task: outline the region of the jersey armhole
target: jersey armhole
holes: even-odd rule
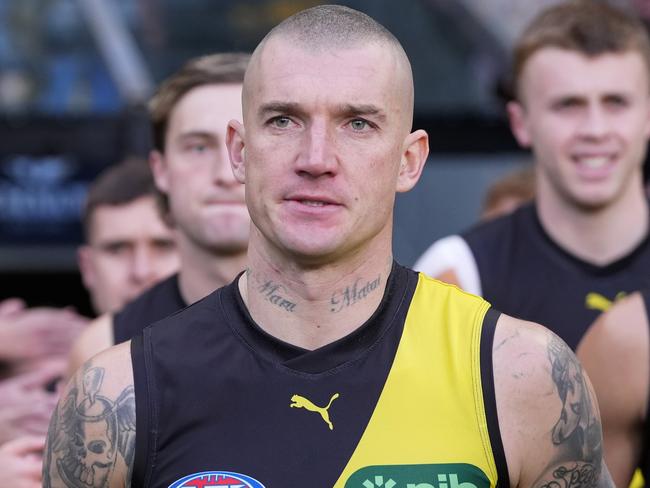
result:
[[[485,315],[481,332],[480,350],[481,380],[484,405],[488,431],[493,455],[497,471],[497,483],[496,488],[509,488],[510,484],[508,469],[499,426],[494,383],[493,366],[493,344],[496,326],[500,313],[492,308],[490,308]]]
[[[156,421],[153,401],[152,388],[148,381],[147,366],[151,362],[146,359],[150,356],[145,349],[144,332],[131,339],[131,357],[133,370],[136,410],[136,429],[135,452],[131,486],[147,486],[148,479],[153,468],[155,454],[151,454],[151,447],[156,444],[154,438]],[[149,446],[152,439],[153,445]]]

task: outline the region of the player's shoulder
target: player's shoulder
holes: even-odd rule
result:
[[[213,323],[216,319],[220,303],[223,299],[222,294],[227,287],[223,287],[215,290],[206,296],[188,306],[169,311],[142,328],[150,334],[172,334],[176,336],[176,340],[182,341],[188,339],[187,335],[193,335],[188,331],[199,326],[199,328],[204,327],[206,323]],[[232,293],[228,293],[228,298],[224,299],[229,299]]]
[[[516,378],[515,370],[533,379],[540,366],[544,367],[548,366],[548,356],[551,349],[561,351],[570,350],[562,340],[551,331],[539,324],[515,318],[506,314],[501,314],[498,320],[494,338],[493,354],[495,369],[495,376],[502,373],[506,380]]]
[[[437,277],[432,276],[422,271],[418,271],[419,281],[419,289],[420,293],[428,293],[442,300],[441,295],[444,295],[444,299],[469,303],[469,302],[480,303],[488,303],[479,295],[462,287],[455,283],[451,283]]]
[[[558,399],[542,393],[558,387],[555,369],[560,368],[583,371],[573,352],[560,337],[540,324],[515,318],[505,314],[500,314],[495,331],[493,346],[493,373],[497,391],[501,391],[501,398],[497,398],[499,404],[511,406],[518,416],[534,418],[537,410],[553,405]]]
[[[92,368],[98,369],[102,371],[107,385],[110,384],[117,387],[121,386],[125,387],[133,384],[133,373],[131,359],[131,341],[129,341],[110,347],[100,352],[84,363],[77,371],[75,375],[79,378],[84,376],[85,372]]]

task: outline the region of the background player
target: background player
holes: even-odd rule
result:
[[[94,181],[89,190],[83,214],[83,224],[87,243],[79,248],[78,255],[79,266],[84,284],[90,295],[94,309],[99,315],[116,311],[155,283],[175,272],[179,264],[173,232],[160,216],[157,207],[153,177],[145,161],[137,159],[129,159],[106,170]]]
[[[642,168],[650,127],[650,42],[644,26],[636,19],[602,2],[575,1],[559,4],[541,13],[524,32],[514,51],[514,82],[517,100],[507,104],[512,130],[520,145],[532,148],[536,169],[536,198],[534,204],[522,207],[509,216],[473,228],[459,236],[446,237],[445,255],[440,254],[440,243],[435,243],[416,263],[415,268],[430,274],[453,279],[464,289],[483,296],[497,308],[513,315],[542,323],[558,334],[574,349],[590,324],[618,295],[650,285],[650,241],[648,237],[648,203],[643,188]],[[454,256],[454,263],[444,262],[446,256]]]
[[[175,229],[181,264],[180,272],[154,287],[115,315],[104,315],[94,322],[75,344],[71,357],[69,371],[73,372],[86,360],[98,352],[132,337],[147,325],[168,315],[203,297],[213,290],[228,283],[244,268],[250,221],[245,205],[243,186],[233,178],[225,146],[226,127],[229,119],[241,117],[241,90],[244,74],[250,54],[228,53],[202,57],[190,61],[162,84],[150,103],[150,114],[154,139],[154,149],[151,154],[150,161],[161,194],[162,210]]]

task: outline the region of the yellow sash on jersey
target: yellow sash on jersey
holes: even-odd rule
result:
[[[483,402],[480,369],[480,342],[483,319],[490,305],[480,298],[421,274],[410,306],[394,362],[369,423],[355,451],[334,488],[344,488],[380,486],[402,486],[395,479],[408,471],[415,473],[424,469],[433,469],[435,480],[420,484],[413,482],[413,486],[455,487],[467,488],[496,485],[497,473],[488,432]],[[476,474],[486,482],[464,481],[458,469]],[[451,465],[436,471],[436,465]],[[354,482],[346,483],[355,472]]]

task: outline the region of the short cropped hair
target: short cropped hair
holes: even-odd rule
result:
[[[96,209],[103,206],[119,206],[128,204],[140,198],[148,196],[155,197],[156,189],[151,171],[146,160],[140,158],[132,157],[104,170],[94,181],[90,186],[82,212],[82,224],[86,240],[90,239],[91,228],[93,215]]]
[[[340,5],[320,5],[299,12],[286,19],[271,30],[265,37],[260,44],[262,44],[268,39],[277,35],[286,36],[299,42],[302,46],[314,48],[326,48],[353,47],[352,40],[361,43],[371,41],[383,41],[401,48],[401,44],[390,31],[366,14],[348,7]]]
[[[243,53],[220,53],[191,59],[178,71],[162,82],[157,91],[150,101],[148,106],[152,131],[153,144],[155,149],[164,154],[167,128],[172,111],[181,98],[194,88],[206,85],[220,84],[243,83],[245,71],[250,59],[250,55]]]
[[[572,0],[543,10],[526,28],[515,45],[513,57],[511,80],[512,95],[520,99],[520,79],[526,63],[539,49],[551,47],[575,51],[588,57],[593,57],[609,53],[622,53],[636,50],[641,56],[650,72],[650,42],[646,28],[638,18],[620,9],[601,1],[591,0]]]
[[[279,38],[285,39],[293,45],[297,45],[302,49],[318,53],[332,49],[342,49],[353,48],[374,43],[383,44],[394,49],[397,59],[404,67],[404,71],[408,77],[410,88],[404,95],[411,120],[413,109],[413,82],[410,62],[399,40],[387,29],[371,17],[366,14],[342,5],[319,5],[299,12],[286,19],[272,29],[262,40],[258,45],[253,54],[253,60],[257,59],[270,39]],[[246,113],[247,95],[249,83],[245,80],[243,94],[243,109]],[[246,76],[249,80],[251,68]],[[251,67],[256,63],[252,61]]]

